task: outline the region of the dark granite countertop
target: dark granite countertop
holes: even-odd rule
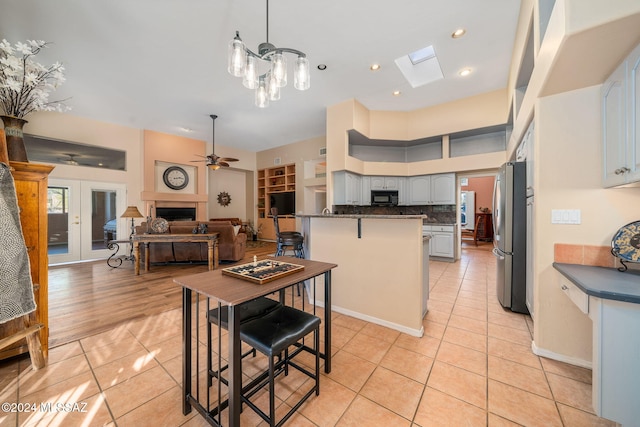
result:
[[[426,215],[387,215],[365,214],[302,214],[298,214],[297,217],[321,218],[350,219],[368,218],[377,219],[420,219],[424,220],[426,217]]]
[[[553,263],[553,267],[588,295],[606,299],[640,304],[640,271],[629,270],[625,272],[621,272],[614,268],[599,267],[560,263]]]

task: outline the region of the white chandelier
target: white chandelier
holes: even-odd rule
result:
[[[266,42],[259,44],[257,54],[246,47],[240,36],[238,31],[229,44],[228,57],[228,70],[231,75],[243,78],[243,85],[249,89],[255,89],[255,103],[257,107],[264,108],[268,107],[270,101],[276,101],[280,99],[280,88],[287,85],[287,68],[286,59],[283,53],[291,53],[298,56],[295,62],[294,75],[294,87],[299,90],[307,90],[310,86],[310,79],[309,62],[304,52],[290,48],[278,48],[269,42],[269,0],[266,0]],[[258,74],[259,61],[270,63],[269,69],[264,74]]]

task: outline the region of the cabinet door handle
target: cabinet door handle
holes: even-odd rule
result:
[[[566,285],[562,285],[561,289],[564,291],[569,289]]]
[[[626,174],[624,173],[630,172],[630,169],[626,167],[622,167],[622,168],[617,169],[613,172],[617,175]]]

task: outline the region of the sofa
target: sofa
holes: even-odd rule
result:
[[[192,234],[194,229],[199,228],[202,223],[206,224],[208,233],[218,232],[218,255],[220,261],[239,261],[245,257],[247,234],[239,232],[240,226],[233,226],[230,221],[170,221],[167,233],[180,234]],[[186,262],[206,262],[208,258],[207,242],[176,242],[174,243],[153,243],[149,244],[150,263]],[[136,234],[147,232],[147,225],[144,221],[140,226],[136,226]],[[144,260],[144,251],[141,249],[141,259]]]
[[[210,217],[209,222],[231,222],[232,225],[236,226],[240,226],[239,233],[246,233],[246,231],[243,223],[240,219],[240,218],[235,217],[237,218],[211,218]]]

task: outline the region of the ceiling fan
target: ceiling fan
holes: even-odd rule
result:
[[[213,148],[213,153],[206,156],[199,156],[205,158],[206,166],[213,170],[217,170],[221,167],[229,167],[229,162],[234,162],[239,160],[235,158],[225,157],[220,157],[215,154],[215,119],[219,116],[215,115],[210,115],[213,121],[213,136],[212,140]],[[191,162],[204,161],[202,160],[195,160]]]
[[[70,165],[79,165],[78,161],[74,158],[79,157],[81,156],[77,154],[67,153],[61,153],[68,157],[66,158],[60,158],[59,160],[63,163]]]

